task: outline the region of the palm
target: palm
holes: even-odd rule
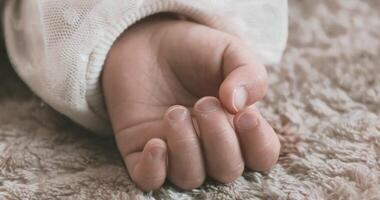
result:
[[[151,48],[155,42],[154,38],[149,44],[143,42],[139,44],[140,48],[136,49],[136,40],[126,42],[127,46],[122,47],[128,49],[134,49],[123,56],[118,69],[123,69],[111,78],[116,80],[119,79],[123,86],[116,86],[120,88],[119,95],[123,102],[122,108],[128,111],[124,116],[124,128],[134,125],[161,119],[163,115],[170,106],[177,105],[182,105],[191,108],[197,100],[204,96],[218,96],[218,91],[223,79],[221,69],[223,48],[218,47],[219,43],[212,43],[210,42],[218,39],[207,34],[186,33],[188,27],[184,26],[179,27],[168,27],[169,30],[165,30],[165,35],[160,38],[158,49]],[[155,54],[156,49],[161,53]],[[203,38],[198,36],[203,34]],[[214,49],[219,48],[219,52]]]
[[[123,93],[125,105],[122,107],[129,112],[125,117],[125,126],[130,126],[143,123],[161,119],[164,114],[169,107],[175,105],[182,105],[187,107],[191,107],[198,100],[198,96],[194,92],[190,91],[182,84],[183,80],[179,79],[171,69],[169,66],[162,66],[158,64],[155,66],[149,65],[140,65],[136,73],[144,74],[144,77],[138,76],[126,75],[125,80],[127,80],[125,84]]]

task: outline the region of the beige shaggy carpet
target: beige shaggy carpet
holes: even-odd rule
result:
[[[99,138],[82,129],[44,104],[40,99],[33,95],[17,77],[3,56],[0,67],[0,199],[161,199],[349,199],[373,200],[380,199],[380,14],[380,1],[341,0],[337,1],[311,1],[290,0],[290,31],[289,46],[282,62],[279,66],[270,68],[271,89],[266,99],[260,105],[266,117],[277,130],[283,144],[280,162],[270,173],[261,173],[246,171],[243,176],[233,183],[225,185],[208,180],[201,188],[191,191],[182,191],[168,183],[160,191],[146,194],[137,189],[127,176],[117,150],[112,139]]]

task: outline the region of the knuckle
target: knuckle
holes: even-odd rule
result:
[[[228,146],[232,145],[234,141],[234,137],[235,133],[232,127],[226,127],[228,126],[224,127],[221,127],[215,128],[201,132],[201,139],[206,145],[212,143],[216,143],[219,145],[224,145]]]
[[[219,138],[220,136],[222,140],[224,137],[225,139],[229,139],[231,137],[225,137],[231,134],[233,130],[231,127],[227,126],[222,126],[224,127],[216,127],[207,131],[209,135],[214,136]]]
[[[169,142],[169,145],[173,148],[177,149],[178,148],[185,150],[185,152],[191,153],[196,152],[200,149],[200,147],[198,139],[194,137],[186,137],[188,138],[179,139],[172,141]]]

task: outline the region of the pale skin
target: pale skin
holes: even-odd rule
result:
[[[197,23],[156,16],[138,23],[123,33],[113,46],[108,55],[103,72],[102,83],[107,107],[115,134],[115,138],[129,174],[138,187],[145,191],[160,189],[167,178],[177,186],[184,189],[193,189],[199,187],[207,176],[223,183],[229,183],[241,176],[245,167],[258,171],[266,171],[272,168],[277,161],[280,149],[280,142],[272,128],[255,107],[255,103],[264,97],[267,89],[267,72],[262,63],[254,57],[252,52],[239,38]]]

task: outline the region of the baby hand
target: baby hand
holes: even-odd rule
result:
[[[222,32],[195,23],[160,17],[156,17],[140,22],[126,31],[114,45],[108,55],[103,74],[103,88],[108,110],[115,133],[117,144],[132,180],[142,189],[148,191],[160,188],[167,177],[176,185],[184,189],[192,189],[202,185],[206,175],[224,183],[232,182],[241,175],[245,166],[253,170],[263,171],[268,170],[276,163],[279,155],[280,145],[277,135],[253,104],[264,96],[267,88],[267,74],[264,66],[252,56],[252,52],[237,38]]]

